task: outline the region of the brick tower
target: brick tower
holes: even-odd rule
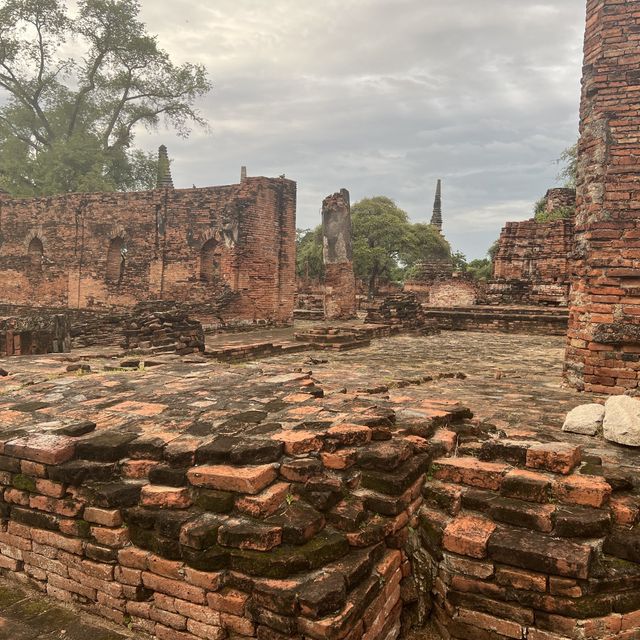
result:
[[[640,1],[588,0],[580,129],[576,227],[568,341],[565,365],[565,377],[575,387],[590,391],[616,394],[637,387],[640,376],[640,109],[640,78],[639,61]]]
[[[435,227],[441,232],[443,227],[442,208],[442,184],[440,179],[438,179],[437,184],[432,218],[430,224]]]

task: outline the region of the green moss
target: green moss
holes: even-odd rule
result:
[[[28,476],[21,474],[19,474],[13,477],[13,485],[15,488],[23,491],[34,492],[36,491],[36,484],[34,479]]]
[[[79,537],[89,537],[91,533],[90,529],[91,527],[90,523],[81,519],[76,521],[77,531]]]

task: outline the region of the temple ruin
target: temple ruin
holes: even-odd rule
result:
[[[219,310],[221,317],[246,322],[290,323],[295,289],[295,239],[296,183],[285,179],[247,178],[237,185],[196,189],[174,189],[165,148],[160,152],[162,170],[156,190],[131,193],[72,194],[45,198],[13,199],[0,193],[0,303],[48,308],[105,312],[128,309],[143,301],[170,300],[202,307],[202,316],[223,293],[227,304]]]
[[[0,575],[109,622],[143,640],[432,640],[634,640],[640,635],[640,476],[637,447],[616,445],[603,436],[611,394],[637,393],[640,354],[638,220],[638,41],[640,13],[631,1],[588,0],[576,218],[508,224],[501,237],[492,285],[495,305],[454,306],[456,279],[448,272],[431,282],[452,287],[446,299],[431,288],[429,304],[410,291],[395,294],[356,319],[349,195],[345,189],[323,201],[323,226],[327,313],[335,324],[302,323],[291,330],[295,281],[295,182],[246,176],[236,186],[175,190],[165,149],[161,150],[158,189],[134,194],[81,194],[25,200],[0,195],[0,327]],[[602,414],[592,433],[561,428],[568,412],[587,402]],[[573,205],[569,190],[547,193],[548,212]],[[442,229],[442,184],[438,182],[432,225]],[[5,593],[2,612],[29,611]],[[569,335],[564,306],[571,280]],[[83,626],[72,638],[93,635]],[[223,315],[221,326],[204,320]],[[563,369],[572,386],[560,384]]]

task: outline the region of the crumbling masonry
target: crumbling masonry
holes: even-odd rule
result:
[[[356,283],[353,264],[352,231],[351,222],[350,197],[346,188],[328,197],[323,201],[322,212],[323,242],[323,256],[325,272],[325,318],[330,319],[348,319],[356,317]]]
[[[286,179],[246,178],[241,184],[210,188],[178,190],[171,188],[170,172],[160,176],[160,189],[136,193],[73,194],[38,199],[12,199],[0,193],[0,302],[41,307],[102,310],[126,309],[147,300],[174,300],[178,302],[207,305],[226,291],[235,293],[224,313],[235,320],[283,323],[291,321],[295,288],[295,238],[296,184]]]
[[[567,379],[577,388],[606,393],[621,393],[638,386],[640,370],[640,148],[638,100],[640,93],[640,73],[638,69],[638,32],[640,28],[640,13],[637,2],[624,2],[617,0],[588,0],[585,60],[581,109],[575,251],[566,365]]]

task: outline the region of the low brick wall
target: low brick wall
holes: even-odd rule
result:
[[[256,379],[253,393],[272,398],[269,411],[280,411],[267,421],[267,410],[229,414],[213,435],[197,436],[204,427],[179,434],[157,430],[142,417],[130,426],[95,430],[94,422],[62,420],[58,423],[10,430],[0,434],[0,516],[0,567],[14,578],[28,579],[56,598],[71,602],[161,640],[186,640],[251,637],[274,640],[288,638],[385,640],[399,635],[403,605],[403,589],[413,572],[406,545],[423,501],[421,493],[431,459],[447,452],[446,438],[427,439],[438,427],[465,414],[462,409],[424,408],[420,425],[399,427],[394,412],[369,399],[323,398],[323,390],[302,373]],[[129,411],[152,417],[154,405],[126,403]],[[314,414],[316,419],[301,428],[301,416]],[[284,426],[289,411],[298,428]],[[278,398],[307,405],[288,405]]]
[[[49,314],[34,312],[32,309],[30,313],[17,317],[4,318],[0,319],[0,356],[20,356],[53,353],[65,353],[71,351],[71,329],[68,317],[64,314]]]
[[[430,473],[433,479],[424,489],[425,505],[420,511],[420,534],[430,562],[434,600],[434,617],[445,638],[467,639],[527,638],[531,640],[583,640],[587,639],[630,640],[637,638],[640,628],[640,549],[637,529],[639,500],[632,488],[639,478],[631,469],[628,474],[593,457],[584,462],[580,447],[566,442],[539,442],[534,439],[508,440],[478,429],[475,439],[460,433],[458,457],[435,460]]]
[[[564,309],[532,308],[533,307],[519,308],[483,307],[472,307],[452,309],[448,308],[425,308],[425,317],[436,321],[442,330],[463,331],[476,331],[518,333],[534,335],[566,335],[568,324],[568,312]]]
[[[115,428],[63,416],[56,422],[8,427],[0,435],[0,570],[12,578],[28,581],[57,599],[67,601],[160,640],[195,640],[257,638],[264,640],[392,640],[432,616],[446,639],[632,640],[640,621],[639,478],[636,470],[609,465],[568,442],[538,442],[534,431],[523,430],[516,442],[454,402],[424,400],[410,411],[394,410],[381,396],[329,395],[309,375],[298,373],[254,377],[231,371],[229,381],[250,383],[253,404],[242,404],[238,395],[216,424],[187,420],[181,426],[156,403],[120,399],[117,409],[138,417]],[[11,410],[21,416],[31,407],[14,403]]]

